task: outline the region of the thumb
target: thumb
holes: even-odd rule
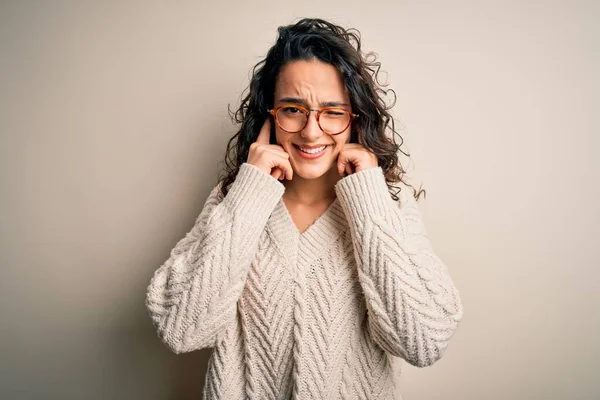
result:
[[[271,176],[279,180],[284,176],[284,173],[281,168],[277,167],[274,167],[271,172]]]

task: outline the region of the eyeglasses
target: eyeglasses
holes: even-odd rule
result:
[[[285,104],[273,109],[266,110],[274,117],[277,124],[283,131],[290,133],[297,133],[303,130],[307,124],[311,111],[317,111],[316,117],[317,122],[321,130],[330,135],[336,135],[341,133],[346,130],[351,123],[353,119],[359,116],[341,107],[326,107],[320,110],[312,109],[306,109],[305,107],[298,105]]]

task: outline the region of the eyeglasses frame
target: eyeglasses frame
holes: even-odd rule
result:
[[[284,104],[272,109],[267,109],[268,113],[272,115],[275,120],[276,124],[284,131],[288,133],[297,133],[302,131],[306,126],[310,117],[310,111],[317,111],[316,117],[319,128],[325,133],[329,135],[338,135],[342,133],[350,126],[354,119],[359,117],[359,114],[355,114],[346,109],[342,107],[336,106],[325,107],[321,109],[308,109],[301,105],[290,103]],[[295,131],[289,131],[283,128],[279,122],[276,115],[279,110],[285,107],[288,107],[291,106],[305,111],[306,119],[305,125],[299,130]],[[338,133],[330,133],[323,129],[320,124],[320,117],[322,113],[327,110],[339,110],[347,113],[351,116],[347,126]]]

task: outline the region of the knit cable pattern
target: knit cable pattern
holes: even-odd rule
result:
[[[414,198],[410,193],[407,186],[403,185],[399,202],[394,202],[389,195],[381,167],[377,167],[360,171],[338,182],[336,190],[349,221],[355,255],[359,271],[359,279],[365,294],[369,314],[368,321],[369,332],[378,345],[391,354],[402,358],[414,366],[423,367],[434,363],[441,358],[463,315],[461,299],[445,265],[433,251]]]
[[[255,166],[243,164],[227,195],[221,198],[218,186],[213,189],[193,227],[173,248],[167,261],[154,273],[147,291],[146,305],[159,337],[175,354],[212,346],[203,395],[205,400],[278,399],[345,399],[403,399],[397,391],[401,360],[419,367],[431,365],[441,358],[463,315],[461,299],[447,268],[433,250],[414,199],[404,185],[398,201],[391,199],[381,167],[365,169],[341,179],[334,187],[338,198],[303,234],[298,231],[282,200],[284,185]]]

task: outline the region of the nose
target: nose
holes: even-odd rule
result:
[[[310,110],[309,113],[307,123],[303,130],[300,132],[301,136],[309,141],[314,141],[322,136],[324,133],[319,126],[317,121],[317,117],[316,110]]]

